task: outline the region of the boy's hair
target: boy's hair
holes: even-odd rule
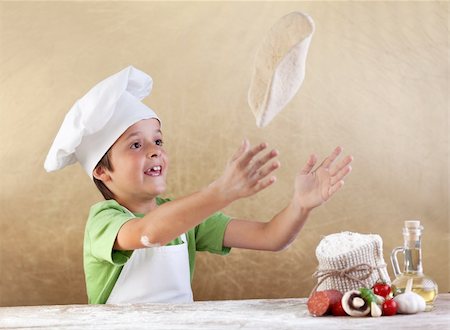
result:
[[[95,184],[105,199],[106,200],[114,199],[114,195],[113,194],[102,181],[97,179],[94,177],[93,179]],[[113,170],[112,165],[109,159],[109,149],[100,160],[96,166],[95,169],[99,166],[101,166],[108,170],[112,171]]]

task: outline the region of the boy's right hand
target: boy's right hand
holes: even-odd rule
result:
[[[278,150],[273,150],[263,155],[260,153],[269,146],[265,142],[253,147],[250,146],[249,142],[246,138],[240,147],[228,163],[221,177],[211,183],[210,187],[216,190],[219,195],[226,203],[230,203],[237,199],[250,196],[266,188],[276,181],[276,177],[270,175],[273,171],[280,167],[279,161],[274,161],[268,164],[272,159],[278,156]]]

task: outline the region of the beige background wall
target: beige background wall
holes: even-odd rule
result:
[[[245,135],[254,143],[265,140],[281,152],[277,184],[257,196],[237,202],[225,210],[230,215],[267,220],[286,204],[291,194],[293,177],[312,151],[323,157],[338,144],[355,157],[354,170],[345,187],[334,199],[313,213],[297,240],[288,250],[278,253],[235,250],[227,257],[200,254],[193,286],[196,299],[228,299],[307,296],[314,283],[311,276],[316,267],[315,248],[323,235],[346,230],[364,233],[377,233],[383,237],[385,259],[389,263],[390,250],[402,243],[401,228],[405,219],[422,219],[425,229],[423,249],[425,271],[438,281],[441,293],[450,290],[448,192],[448,98],[449,92],[448,3],[402,2],[331,2],[241,3],[75,2],[11,3],[1,2],[0,7],[0,242],[0,305],[65,304],[86,302],[82,264],[82,241],[85,221],[90,205],[99,200],[101,196],[78,165],[53,174],[44,173],[44,158],[64,116],[75,100],[101,79],[131,64],[151,74],[155,81],[153,93],[145,102],[157,111],[163,121],[166,146],[171,157],[170,189],[167,195],[177,197],[201,188],[220,174],[225,163]],[[278,18],[294,10],[306,11],[315,19],[316,27],[309,54],[306,79],[301,91],[283,112],[265,129],[257,129],[246,100],[254,54],[263,35]]]

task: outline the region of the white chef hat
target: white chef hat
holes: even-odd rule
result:
[[[143,119],[158,118],[155,112],[140,101],[150,94],[153,82],[150,76],[130,65],[123,70],[107,78],[96,85],[85,95],[75,103],[65,117],[46,158],[44,166],[48,172],[58,170],[77,161],[81,164],[91,179],[93,170],[103,156],[128,127]]]

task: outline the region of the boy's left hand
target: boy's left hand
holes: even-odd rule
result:
[[[295,182],[294,202],[298,204],[302,208],[309,210],[321,205],[333,196],[344,184],[343,178],[352,170],[350,164],[354,158],[351,156],[345,157],[339,164],[333,165],[335,161],[342,152],[342,147],[338,147],[314,170],[312,170],[317,162],[317,158],[315,155],[311,155],[305,166],[296,177]]]

